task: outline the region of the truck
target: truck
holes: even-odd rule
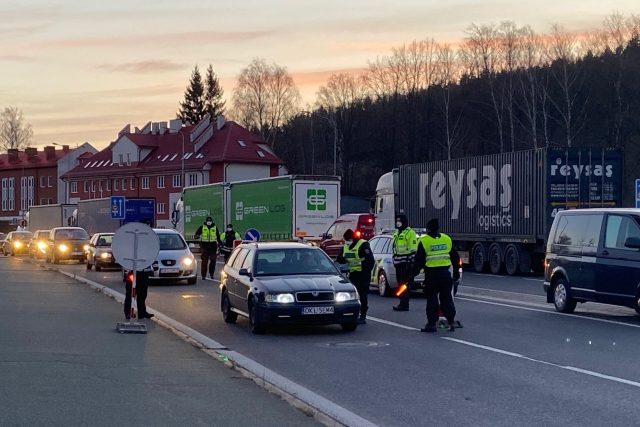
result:
[[[73,204],[52,204],[48,205],[41,205],[31,206],[26,216],[28,230],[32,232],[39,230],[49,230],[56,227],[67,226],[72,225],[72,217],[77,205]]]
[[[393,229],[396,213],[404,213],[412,227],[424,228],[431,218],[438,218],[441,231],[450,235],[463,260],[477,272],[506,273],[510,275],[542,270],[547,236],[556,213],[568,209],[618,207],[622,205],[623,153],[615,148],[547,148],[448,160],[403,165],[384,175],[378,180],[375,202],[376,225],[378,230]]]
[[[288,175],[277,177],[233,182],[217,183],[188,187],[183,190],[181,201],[176,204],[176,210],[172,215],[176,229],[181,232],[188,242],[195,242],[194,233],[204,222],[207,216],[211,216],[222,233],[226,224],[232,223],[237,232],[251,240],[272,241],[303,240],[319,240],[340,213],[340,181],[338,177],[328,176],[315,176]]]
[[[111,219],[111,202],[110,198],[102,198],[100,199],[82,200],[78,202],[76,211],[74,213],[74,224],[85,229],[89,235],[99,232],[114,232],[122,225],[131,222],[144,222],[151,225],[155,224],[155,199],[151,199],[129,198],[125,199],[125,219]]]

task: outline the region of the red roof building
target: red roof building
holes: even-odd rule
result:
[[[156,202],[156,227],[171,227],[170,217],[176,202],[180,199],[183,185],[191,186],[217,182],[264,178],[281,174],[283,161],[274,154],[262,138],[232,121],[225,121],[221,115],[213,122],[208,116],[195,126],[183,126],[181,120],[170,120],[168,128],[166,122],[148,123],[141,129],[136,128],[132,133],[129,125],[119,132],[117,139],[106,148],[92,156],[80,159],[80,164],[62,177],[70,187],[71,203],[83,200],[104,198],[117,195],[132,198],[154,198]]]
[[[86,154],[91,155],[97,152],[90,144],[85,143],[72,150],[66,145],[59,149],[54,146],[47,146],[40,150],[34,147],[27,148],[23,151],[16,149],[9,149],[7,153],[0,155],[0,183],[1,187],[0,224],[0,231],[4,232],[15,229],[15,225],[26,216],[27,211],[31,206],[60,203],[64,203],[68,200],[65,186],[60,177],[78,164],[78,157]]]

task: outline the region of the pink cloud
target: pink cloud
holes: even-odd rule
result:
[[[168,60],[147,60],[143,61],[139,61],[115,64],[99,64],[96,68],[106,71],[115,72],[140,73],[140,74],[147,73],[153,73],[177,70],[185,68],[185,64],[178,63]]]

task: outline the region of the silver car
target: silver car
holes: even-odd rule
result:
[[[189,247],[184,239],[177,231],[170,229],[154,229],[159,238],[160,244],[160,251],[156,261],[153,265],[154,274],[149,279],[156,280],[178,282],[186,280],[188,284],[195,284],[197,281],[197,262]]]

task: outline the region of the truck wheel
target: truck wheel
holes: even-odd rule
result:
[[[571,296],[570,288],[565,278],[561,277],[556,280],[553,287],[553,292],[554,304],[557,311],[563,313],[573,313],[576,307],[577,303]]]
[[[383,297],[387,297],[391,296],[391,291],[385,271],[381,271],[378,276],[377,285],[378,283],[378,289],[379,295]]]
[[[508,275],[512,276],[516,275],[520,273],[520,252],[518,246],[514,244],[508,244],[505,250],[504,258],[505,268]]]
[[[489,261],[489,265],[490,269],[493,274],[499,274],[502,272],[504,264],[503,261],[503,252],[501,246],[497,243],[493,243],[489,248],[489,255],[488,253]]]
[[[477,273],[483,273],[486,271],[487,263],[487,257],[486,250],[485,246],[481,243],[476,243],[472,249],[472,262],[474,269]]]

